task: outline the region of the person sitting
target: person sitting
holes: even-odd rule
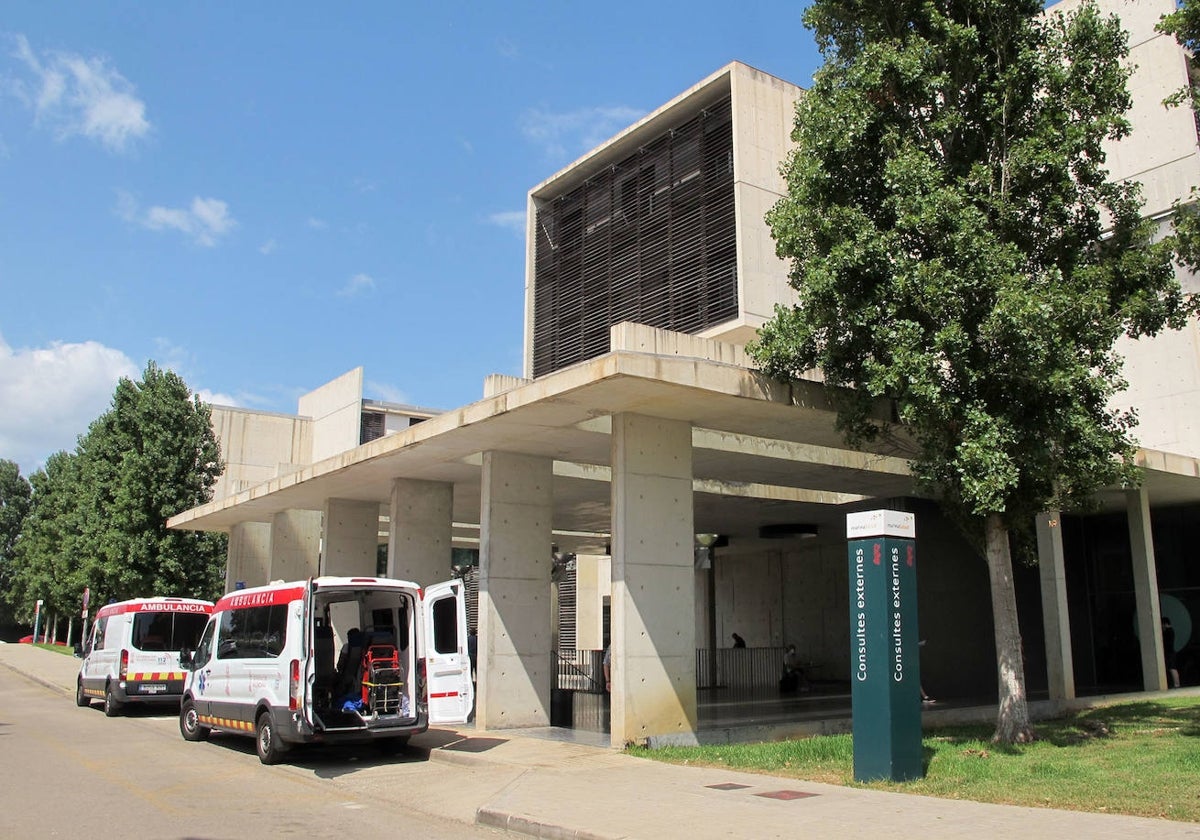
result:
[[[781,692],[793,692],[797,690],[808,690],[809,686],[803,665],[799,657],[794,644],[788,644],[783,659],[783,673],[779,685]]]
[[[732,633],[733,645],[734,648],[746,648],[746,643],[743,637],[741,637],[737,632]]]

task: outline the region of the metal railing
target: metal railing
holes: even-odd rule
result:
[[[554,681],[552,685],[551,724],[590,731],[609,732],[610,704],[603,677],[603,651],[589,650],[563,650],[554,652]],[[760,696],[767,690],[777,692],[783,669],[784,647],[719,648],[715,652],[715,674],[713,651],[705,648],[696,649],[697,690],[719,690],[721,701]],[[809,675],[814,666],[808,662]]]
[[[785,649],[781,647],[748,647],[744,648],[720,648],[715,651],[715,673],[713,673],[714,659],[712,649],[702,648],[696,650],[697,689],[710,689],[719,688],[737,690],[777,688],[782,674]]]

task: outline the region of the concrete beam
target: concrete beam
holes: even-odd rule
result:
[[[1049,694],[1051,700],[1069,700],[1075,697],[1075,688],[1061,526],[1061,515],[1058,510],[1039,515],[1036,519],[1037,542]]]
[[[390,577],[414,581],[423,586],[444,581],[451,578],[453,485],[449,483],[406,479],[394,479],[391,488],[387,570]]]
[[[479,649],[476,724],[483,729],[499,729],[549,725],[552,638],[550,584],[552,532],[552,461],[546,458],[492,451],[484,454],[482,480],[479,597]]]
[[[1143,487],[1126,491],[1128,521],[1131,549],[1138,631],[1144,691],[1162,691],[1168,688],[1163,651],[1160,608],[1148,491]]]
[[[697,722],[695,655],[695,607],[692,444],[690,423],[623,413],[613,417],[612,462],[612,694],[610,738],[615,747],[629,742],[696,743]]]
[[[331,498],[326,501],[324,516],[323,550],[321,560],[321,575],[374,577],[377,573],[377,561],[380,505],[376,502]]]
[[[268,523],[250,522],[235,524],[231,529],[227,547],[227,558],[225,591],[229,592],[237,589],[239,583],[245,588],[253,587],[267,584],[270,580],[271,558],[271,527]]]
[[[318,574],[321,537],[321,527],[322,515],[321,511],[293,509],[273,514],[271,525],[270,547],[271,551],[270,579],[291,581],[307,579]]]

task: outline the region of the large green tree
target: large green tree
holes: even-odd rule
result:
[[[11,588],[11,573],[16,541],[29,510],[32,491],[30,484],[21,474],[17,464],[9,460],[0,459],[0,594],[8,592]],[[0,600],[0,623],[6,623],[11,620],[11,612],[4,608],[3,600]]]
[[[1113,343],[1123,334],[1136,338],[1183,324],[1193,305],[1182,295],[1171,265],[1170,243],[1151,244],[1136,183],[1114,184],[1106,177],[1104,144],[1128,134],[1127,40],[1118,23],[1085,4],[1073,16],[1043,15],[1041,0],[897,0],[885,3],[815,0],[803,18],[814,32],[825,62],[797,107],[793,152],[784,165],[788,191],[767,217],[780,255],[790,260],[797,305],[779,308],[752,350],[766,372],[785,378],[818,367],[839,396],[839,425],[853,444],[894,432],[871,411],[878,399],[890,399],[910,447],[914,476],[984,546],[991,587],[999,690],[996,740],[1017,743],[1031,737],[1008,533],[1042,510],[1079,507],[1101,486],[1134,479],[1131,413],[1111,409],[1110,400],[1124,385]]]
[[[223,468],[209,410],[174,371],[160,369],[151,361],[138,383],[122,377],[116,388],[110,409],[93,422],[77,448],[81,463],[81,553],[100,570],[95,587],[103,596],[121,599],[152,594],[169,594],[210,597],[221,592],[226,542],[223,535],[166,529],[168,517],[207,501]]]
[[[110,408],[90,425],[73,453],[56,453],[32,479],[32,506],[17,543],[10,600],[23,616],[37,597],[47,600],[47,609],[63,612],[78,610],[84,587],[91,589],[93,603],[159,594],[213,598],[222,591],[226,540],[224,535],[166,529],[167,518],[211,499],[213,486],[223,469],[209,407],[194,396],[178,374],[160,369],[151,361],[139,382],[124,378],[117,384]]]

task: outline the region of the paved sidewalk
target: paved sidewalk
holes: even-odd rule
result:
[[[735,771],[667,765],[629,756],[614,750],[502,732],[486,732],[465,727],[459,730],[437,729],[413,739],[412,747],[429,753],[429,764],[404,767],[403,786],[385,778],[387,767],[349,774],[357,789],[377,797],[427,803],[426,812],[542,838],[641,838],[666,839],[838,837],[875,838],[918,837],[925,840],[987,836],[1042,838],[1200,838],[1200,825],[1140,818],[994,805],[840,787]],[[79,660],[26,645],[0,645],[0,677],[6,669],[17,671],[61,694],[64,704],[71,703]],[[299,760],[292,772],[309,773]]]

